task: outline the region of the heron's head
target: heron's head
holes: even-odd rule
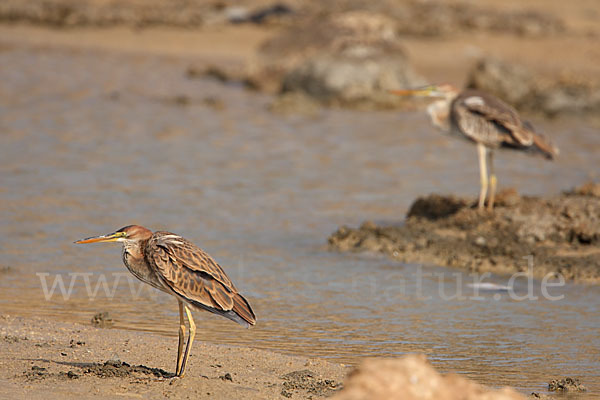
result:
[[[76,241],[77,244],[97,243],[110,242],[120,242],[131,243],[149,239],[152,235],[151,231],[139,225],[129,225],[109,234],[87,238]]]
[[[389,93],[402,96],[407,96],[428,97],[445,99],[450,100],[457,96],[459,92],[457,88],[449,84],[443,84],[439,85],[429,85],[416,88],[412,89],[394,90],[389,91]]]
[[[454,98],[458,95],[459,91],[457,88],[449,84],[443,84],[439,85],[429,85],[413,89],[395,90],[390,91],[390,93],[402,96],[409,96],[434,98],[434,100],[427,108],[427,112],[431,119],[433,124],[447,132],[450,128],[449,117],[450,109],[450,105]]]

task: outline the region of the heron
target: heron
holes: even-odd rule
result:
[[[176,372],[175,377],[183,377],[195,336],[196,328],[190,309],[203,310],[225,317],[247,328],[256,323],[256,317],[248,301],[242,296],[217,262],[208,254],[183,237],[167,231],[154,232],[140,225],[129,225],[109,234],[82,239],[74,242],[78,244],[113,242],[122,242],[122,258],[126,267],[136,278],[149,285],[176,298],[179,306],[179,339]],[[185,351],[183,351],[185,332],[184,311],[189,323],[189,334]]]
[[[480,190],[478,202],[478,209],[483,211],[487,193],[488,197],[487,210],[493,210],[497,184],[497,180],[493,166],[493,150],[500,148],[506,148],[523,151],[533,154],[539,154],[551,160],[559,154],[559,149],[540,133],[536,132],[530,123],[522,120],[515,109],[497,97],[479,90],[469,89],[461,91],[449,84],[431,85],[416,89],[393,90],[389,93],[405,96],[420,96],[437,98],[426,108],[433,124],[437,127],[455,136],[474,142],[477,146],[480,175]],[[489,175],[487,166],[489,159]]]

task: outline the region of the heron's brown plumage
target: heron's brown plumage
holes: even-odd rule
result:
[[[226,317],[242,324],[254,325],[257,320],[249,304],[238,292],[236,288],[219,265],[205,252],[184,238],[169,232],[160,231],[154,233],[144,246],[144,254],[147,261],[154,269],[163,283],[175,294],[187,302],[197,307]]]
[[[523,123],[515,109],[501,100],[484,92],[476,90],[466,90],[455,96],[450,105],[450,112],[451,126],[472,141],[483,144],[488,148],[509,147],[524,150],[537,150],[547,157],[552,158],[558,154],[557,148],[545,138],[533,131],[531,125]]]

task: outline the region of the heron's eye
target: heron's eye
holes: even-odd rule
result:
[[[115,232],[115,236],[120,237],[127,237],[127,232],[120,230]]]

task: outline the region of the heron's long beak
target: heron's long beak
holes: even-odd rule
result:
[[[413,96],[430,97],[434,97],[438,96],[437,89],[435,86],[426,86],[412,89],[394,90],[390,90],[389,93],[401,96]]]
[[[79,240],[73,243],[80,244],[95,243],[110,242],[114,242],[126,236],[126,232],[115,232],[110,234],[92,237]]]
[[[390,90],[389,93],[401,96],[429,96],[430,91],[425,89],[405,89],[403,90]]]

